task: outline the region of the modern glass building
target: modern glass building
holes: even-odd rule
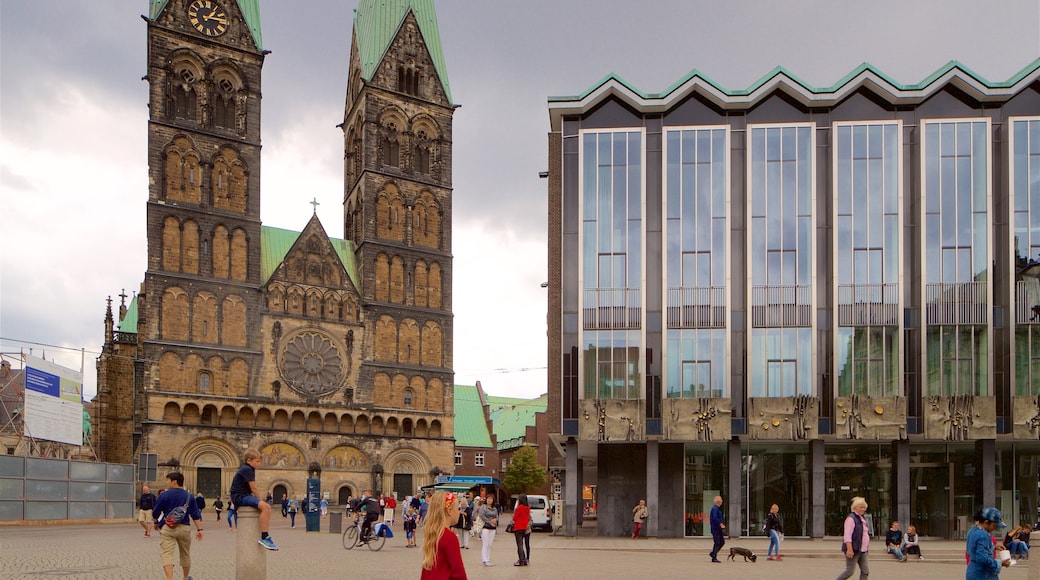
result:
[[[975,508],[994,504],[1015,520],[1036,521],[1040,435],[1040,58],[1006,82],[989,82],[954,61],[916,85],[900,85],[866,64],[829,88],[812,87],[780,68],[747,90],[729,91],[695,71],[662,94],[646,94],[612,75],[580,95],[549,98],[550,352],[548,413],[561,451],[566,534],[576,534],[583,486],[596,486],[600,535],[628,534],[633,504],[648,499],[650,535],[673,537],[709,535],[706,514],[715,495],[724,496],[731,535],[761,535],[761,522],[773,502],[779,505],[788,535],[818,537],[837,534],[852,496],[865,496],[877,531],[894,519],[913,524],[928,537],[957,537],[966,531]]]

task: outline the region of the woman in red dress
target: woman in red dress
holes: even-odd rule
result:
[[[424,533],[423,544],[423,558],[421,580],[468,580],[462,559],[460,545],[456,534],[449,530],[449,526],[458,521],[459,515],[459,505],[455,493],[440,491],[435,493],[429,501],[429,506],[423,529]]]

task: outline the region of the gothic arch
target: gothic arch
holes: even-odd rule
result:
[[[191,323],[191,334],[193,342],[216,344],[218,335],[217,320],[217,298],[211,293],[204,290],[195,295],[192,306]]]
[[[283,286],[277,283],[268,287],[267,307],[270,312],[283,313],[286,307],[285,292]]]
[[[398,361],[409,364],[419,364],[419,330],[418,325],[414,319],[408,318],[401,321],[398,332],[398,340],[399,346]]]
[[[424,190],[419,196],[415,204],[415,224],[413,230],[413,237],[416,244],[422,246],[439,249],[441,233],[441,224],[442,208],[434,195],[429,190]]]
[[[289,314],[303,315],[305,308],[304,288],[294,285],[287,290],[286,303],[287,301],[286,309]]]
[[[397,349],[397,333],[396,322],[390,315],[383,315],[376,321],[375,328],[375,357],[378,360],[391,361],[396,361]]]
[[[374,278],[375,282],[375,300],[385,302],[389,301],[389,287],[390,271],[389,258],[384,252],[377,255],[375,262],[375,274]]]
[[[183,449],[180,460],[183,466],[200,466],[200,461],[206,463],[219,462],[219,466],[225,468],[237,468],[240,464],[239,455],[233,447],[225,441],[207,437],[190,442]]]
[[[200,89],[204,82],[204,67],[201,59],[188,49],[180,49],[170,55],[167,62],[166,117],[171,120],[182,120],[197,122],[199,117],[199,108],[198,104]]]
[[[167,271],[176,272],[180,272],[181,242],[181,230],[179,220],[173,216],[167,216],[163,222],[162,245],[162,269]]]
[[[242,73],[231,61],[223,60],[213,64],[210,73],[210,85],[212,92],[209,96],[209,100],[212,105],[212,126],[227,130],[241,133],[245,131],[246,113],[245,109],[247,97]]]
[[[429,307],[438,309],[442,308],[442,283],[441,268],[438,262],[434,262],[430,264],[428,287],[428,295]]]
[[[396,449],[388,455],[384,463],[385,473],[389,475],[392,482],[392,474],[398,473],[403,474],[416,474],[422,476],[427,476],[432,468],[432,465],[426,455],[419,450],[409,447],[405,447]]]
[[[248,268],[247,264],[248,256],[248,240],[245,231],[241,228],[235,228],[232,234],[230,250],[230,279],[242,281],[246,280],[248,275]]]
[[[424,260],[419,259],[415,263],[414,267],[413,286],[413,293],[415,306],[420,307],[428,307],[428,267]]]
[[[189,335],[187,322],[189,314],[188,294],[180,287],[167,287],[163,293],[161,312],[162,312],[160,334],[162,338],[170,340],[187,340]]]
[[[388,182],[378,194],[376,200],[376,237],[397,241],[403,241],[405,220],[404,203],[400,192],[394,184]]]
[[[219,224],[214,227],[212,235],[212,275],[216,278],[229,278],[230,242],[230,237],[227,228],[223,225]]]
[[[214,208],[239,213],[245,213],[247,201],[247,178],[248,170],[238,151],[234,147],[224,146],[211,162],[212,167],[211,174],[212,203]]]
[[[394,107],[387,107],[380,116],[379,121],[379,161],[382,166],[401,167],[401,146],[407,126],[406,117],[401,109]]]
[[[189,202],[197,205],[201,203],[201,155],[190,139],[184,136],[176,136],[164,151],[164,194],[167,199],[173,201]]]
[[[400,256],[395,256],[391,259],[390,266],[390,302],[398,304],[402,304],[405,302],[404,261]]]
[[[442,352],[442,333],[438,324],[432,321],[427,321],[423,326],[421,338],[422,352],[422,359],[421,364],[428,366],[435,366],[439,367],[443,365]]]
[[[188,219],[183,222],[181,237],[181,271],[188,274],[199,274],[199,250],[200,230],[198,224],[194,220]]]
[[[247,311],[245,302],[240,296],[232,294],[225,297],[223,305],[223,318],[221,332],[222,343],[226,345],[244,347],[247,343]]]

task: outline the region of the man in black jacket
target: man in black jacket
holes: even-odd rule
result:
[[[149,488],[146,484],[142,489],[142,493],[138,503],[139,511],[138,515],[139,523],[144,529],[144,537],[150,537],[153,525],[152,512],[155,506],[156,498],[155,494],[151,493]]]

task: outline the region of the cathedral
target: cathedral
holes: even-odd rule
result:
[[[362,0],[355,13],[343,120],[344,152],[343,238],[331,238],[315,214],[298,233],[261,224],[261,70],[265,58],[258,0],[151,0],[147,23],[148,138],[147,267],[138,293],[128,302],[125,292],[115,314],[110,299],[105,320],[105,344],[98,362],[95,447],[102,462],[137,463],[140,454],[153,454],[159,466],[151,487],[162,487],[163,474],[175,468],[185,474],[186,487],[211,498],[226,496],[243,451],[253,446],[265,456],[257,484],[278,497],[303,495],[307,476],[320,469],[321,487],[335,504],[368,488],[402,497],[433,481],[440,468],[454,464],[454,428],[452,352],[451,152],[453,104],[432,0]]]

